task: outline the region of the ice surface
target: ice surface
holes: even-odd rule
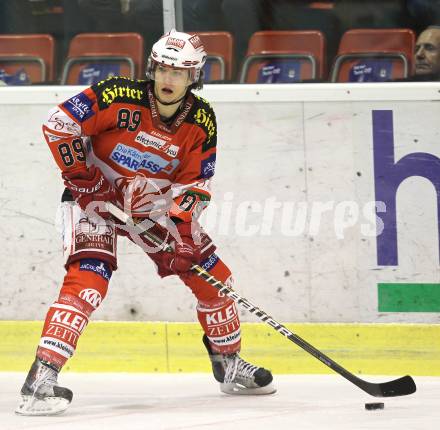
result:
[[[230,396],[220,393],[217,383],[210,374],[82,374],[66,373],[60,375],[59,382],[73,390],[74,396],[71,406],[63,415],[52,417],[24,417],[13,415],[18,399],[18,392],[26,374],[17,373],[0,373],[0,430],[28,429],[37,430],[102,430],[134,430],[138,429],[167,430],[187,429],[252,430],[266,429],[273,430],[285,429],[294,430],[379,430],[427,430],[440,428],[440,378],[415,377],[418,390],[414,395],[397,398],[378,399],[371,397],[338,375],[275,375],[275,381],[278,391],[274,396]],[[381,401],[385,402],[385,410],[365,411],[364,403]],[[396,377],[361,377],[370,381],[379,382],[390,380]]]

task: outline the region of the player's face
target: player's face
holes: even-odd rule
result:
[[[155,88],[155,92],[159,99],[168,103],[179,99],[183,96],[191,82],[189,78],[189,70],[187,69],[175,68],[163,65],[157,65],[154,74]]]
[[[416,43],[415,54],[416,75],[425,75],[429,74],[440,73],[440,29],[428,29],[421,33]]]

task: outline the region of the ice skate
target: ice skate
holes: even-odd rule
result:
[[[57,379],[58,371],[36,358],[32,366],[21,390],[21,401],[15,411],[15,414],[36,416],[39,415],[56,415],[65,411],[71,402],[73,395],[72,391],[66,388],[58,386]]]
[[[221,391],[227,394],[236,395],[264,395],[276,393],[276,389],[272,382],[273,378],[271,372],[263,368],[251,364],[242,359],[237,353],[229,355],[216,354],[212,352],[207,336],[203,335],[203,342],[208,351],[212,366],[213,373],[215,378],[220,384]]]

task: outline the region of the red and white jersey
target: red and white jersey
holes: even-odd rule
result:
[[[111,78],[90,87],[51,110],[43,127],[43,133],[58,166],[64,172],[82,169],[93,164],[99,167],[105,176],[125,200],[129,198],[133,215],[147,214],[152,208],[151,195],[155,194],[156,204],[159,196],[165,193],[172,198],[175,204],[170,204],[170,216],[175,216],[185,221],[190,221],[200,213],[210,199],[209,182],[215,171],[217,130],[214,111],[206,101],[190,93],[170,125],[161,121],[152,86],[148,81],[135,81],[124,78]]]

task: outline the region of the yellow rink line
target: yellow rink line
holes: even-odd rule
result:
[[[86,329],[80,340],[75,356],[66,365],[64,370],[80,372],[210,372],[210,364],[201,341],[202,332],[199,323],[133,322],[92,322]],[[352,372],[362,374],[402,375],[406,374],[440,376],[440,325],[423,324],[311,324],[285,324],[288,328]],[[275,373],[294,374],[308,374],[333,373],[326,366],[266,325],[259,323],[243,323],[242,355],[245,359],[270,369]],[[27,371],[33,358],[42,328],[42,322],[28,321],[0,321],[0,371]]]

